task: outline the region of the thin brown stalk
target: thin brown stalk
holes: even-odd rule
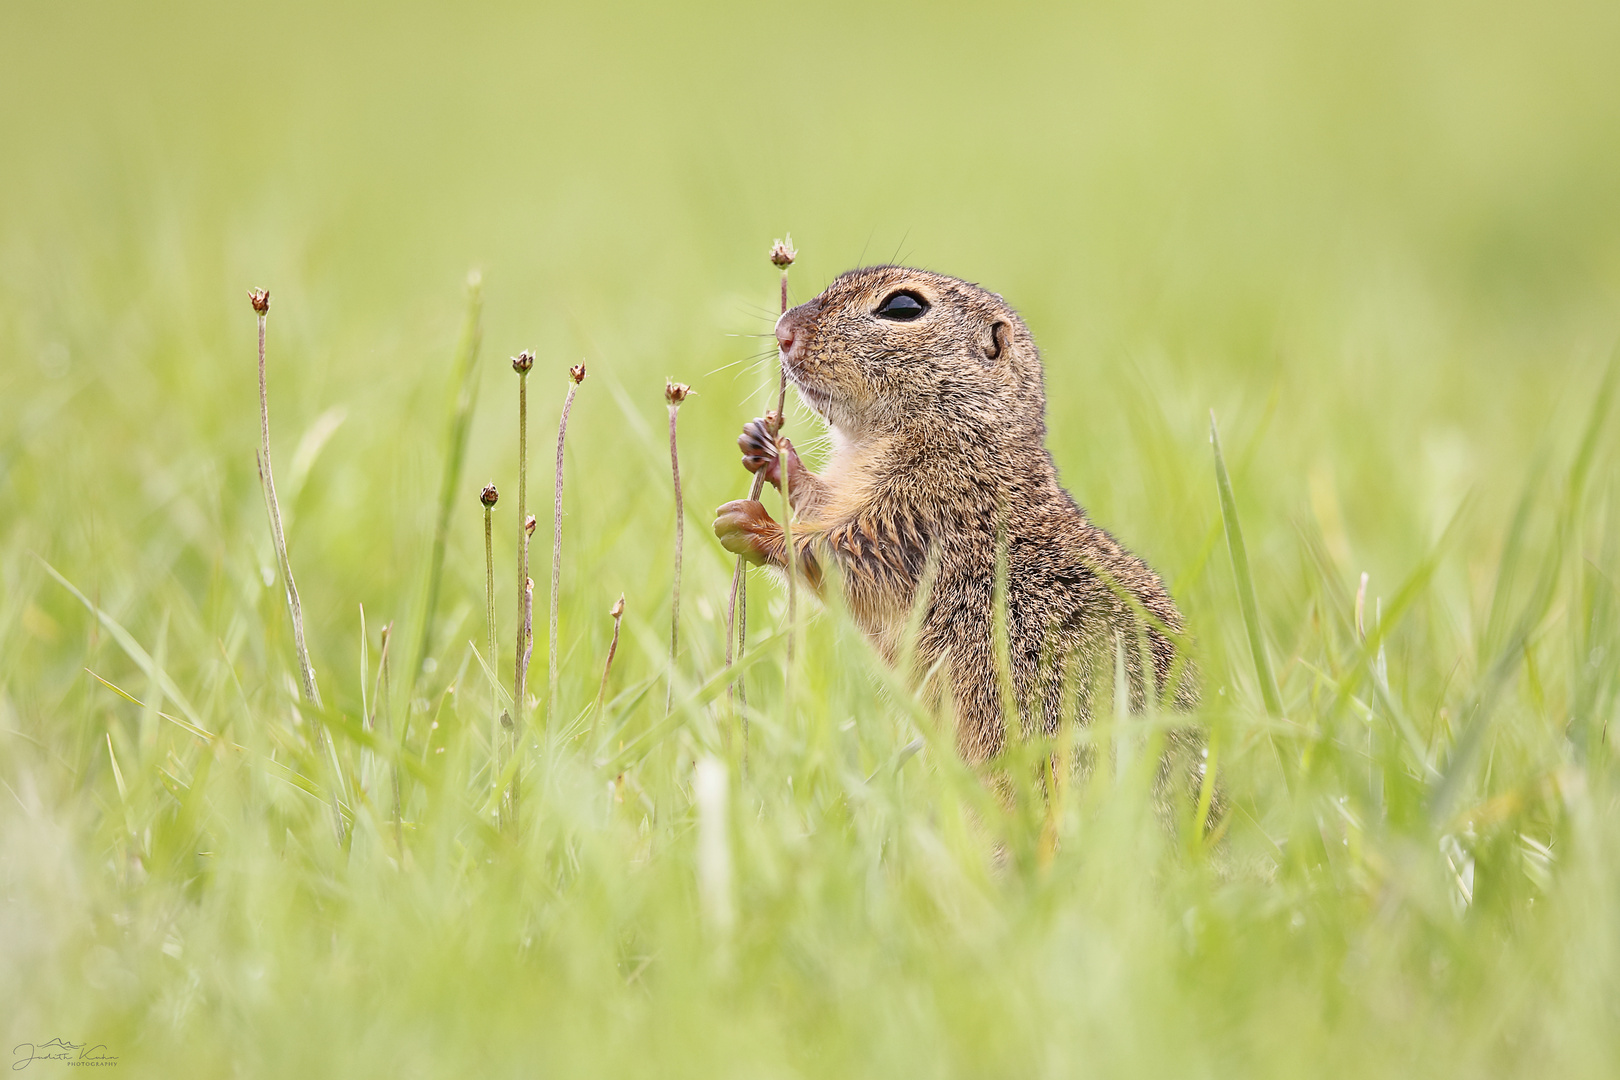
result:
[[[691,392],[687,385],[666,380],[666,398],[669,414],[669,439],[675,502],[675,537],[671,625],[670,663],[666,699],[666,716],[672,709],[678,647],[679,612],[684,532],[684,513],[677,444],[677,420],[680,405]]]
[[[520,679],[526,676],[532,652],[532,623],[534,583],[532,578],[525,578],[522,602],[521,634],[526,643],[520,660]],[[510,827],[515,825],[521,794],[521,769],[515,769],[502,803],[502,822]],[[515,758],[520,750],[523,728],[520,723],[508,717],[502,717],[506,722],[508,741],[508,760]],[[517,716],[521,717],[525,715],[523,707],[517,704]],[[528,533],[532,534],[534,518],[530,516]]]
[[[562,531],[562,504],[564,484],[564,453],[566,433],[571,408],[579,385],[586,376],[585,366],[581,364],[571,367],[569,373],[570,383],[561,412],[557,444],[554,483],[554,528],[549,607],[548,723],[555,714],[558,676],[558,636]]]
[[[533,599],[534,583],[532,577],[525,580],[522,614],[522,633],[526,642],[521,661],[523,671],[525,676],[532,656],[533,616]]]
[[[733,662],[733,632],[736,636],[736,657],[739,661],[746,649],[747,619],[746,582],[746,561],[739,555],[735,566],[728,602],[726,619],[727,633],[725,653],[725,666],[729,671]],[[789,232],[784,240],[775,240],[770,252],[770,261],[781,271],[780,290],[780,313],[785,314],[788,308],[788,271],[797,255]],[[786,370],[779,355],[778,403],[775,413],[776,423],[771,433],[774,438],[785,422]],[[746,685],[740,678],[727,687],[728,701],[732,698],[734,689],[737,700],[746,708]],[[765,480],[762,473],[755,473],[748,498],[755,501],[760,498]],[[744,717],[743,730],[746,739],[747,721]]]
[[[788,632],[785,660],[785,697],[791,702],[792,678],[797,624],[796,619],[797,582],[796,577],[796,553],[792,527],[791,470],[784,466],[781,470],[783,507],[783,526],[787,571],[788,601],[787,618]],[[778,438],[777,446],[779,458],[788,445],[787,440]]]
[[[515,692],[526,696],[528,675],[531,665],[533,640],[532,605],[532,577],[525,577],[520,598],[520,617],[519,640],[522,646],[516,660]],[[537,524],[535,515],[527,515],[521,534],[521,542],[526,552],[531,543]],[[519,710],[519,718],[527,717],[525,701]],[[526,553],[522,562],[527,565]],[[518,729],[514,728],[514,741]]]
[[[529,540],[532,531],[526,509],[527,477],[527,377],[534,364],[533,354],[526,350],[512,359],[513,370],[519,374],[519,394],[518,543],[517,590],[519,634],[514,646],[514,708],[517,713],[513,723],[521,728],[524,716],[524,699],[526,690],[528,635],[522,628],[526,583],[529,579]]]
[[[293,575],[275,491],[270,451],[266,367],[266,324],[270,298],[267,290],[250,290],[250,301],[257,315],[259,396],[261,409],[261,446],[255,455],[270,523],[273,543],[282,577],[291,621],[304,698],[318,713],[324,708],[307,648],[300,601]],[[328,758],[333,771],[333,786],[331,797],[335,833],[341,845],[346,831],[338,792],[342,785],[342,772],[322,721],[318,716],[313,725],[318,752]]]
[[[746,650],[747,624],[747,564],[740,555],[735,565],[730,596],[728,602],[726,655],[725,664],[728,671],[732,664],[732,628],[736,627],[736,655],[739,661]],[[746,708],[746,683],[740,676],[733,685],[728,685],[728,699],[735,689],[737,701],[742,708]],[[762,471],[754,475],[749,498],[756,501],[760,498],[765,481]],[[781,411],[766,415],[766,428],[773,434],[780,429]],[[785,371],[779,389],[779,400],[785,399]],[[743,720],[744,733],[746,737],[747,721],[745,716]]]
[[[591,728],[591,742],[594,743],[595,732],[604,707],[610,672],[618,644],[622,617],[625,605],[625,598],[622,593],[609,612],[614,622],[613,632],[606,658],[598,693],[595,704]]]
[[[497,641],[495,608],[492,512],[499,499],[497,487],[492,483],[485,486],[480,493],[480,502],[484,509],[484,531],[486,562],[486,618],[488,655],[495,658],[497,651]],[[491,685],[492,748],[497,762],[493,770],[497,783],[502,767],[500,747],[504,744],[498,688]]]

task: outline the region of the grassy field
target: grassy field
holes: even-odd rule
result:
[[[118,1076],[1612,1076],[1620,1059],[1620,787],[1611,721],[1620,709],[1620,403],[1610,401],[1620,304],[1620,8],[1593,2],[940,5],[486,5],[69,5],[16,0],[0,11],[0,1018],[15,1067],[53,1038],[105,1049]],[[790,229],[802,252],[789,286],[797,303],[852,264],[899,259],[983,282],[1023,311],[1047,359],[1051,452],[1078,501],[1163,573],[1189,620],[1226,813],[1215,838],[1154,818],[1150,720],[1104,716],[1085,733],[1110,765],[1055,796],[995,800],[835,608],[802,612],[790,678],[783,591],[752,576],[747,756],[720,681],[730,563],[708,530],[713,507],[748,490],[733,440],[774,392],[772,239]],[[517,815],[498,819],[479,488],[492,480],[499,683],[509,691],[517,617],[517,381],[507,358],[535,349],[528,410],[536,640]],[[270,289],[268,370],[275,477],[324,709],[306,704],[259,481],[254,286]],[[474,269],[481,279],[468,444],[456,479],[427,661],[415,672]],[[568,365],[585,362],[568,434],[556,711],[546,688],[552,463]],[[695,387],[679,418],[686,548],[673,713],[665,715],[675,513],[662,386],[668,375]],[[1257,673],[1217,486],[1209,414],[1217,417],[1276,691]],[[627,602],[605,708],[592,712],[620,593]],[[795,403],[788,434],[813,447],[816,421]]]

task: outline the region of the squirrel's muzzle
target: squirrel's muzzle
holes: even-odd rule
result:
[[[780,351],[788,359],[790,367],[802,365],[810,333],[810,324],[821,308],[819,297],[784,312],[775,324],[775,334]]]
[[[775,328],[775,335],[781,352],[785,354],[791,353],[796,340],[797,328],[790,319],[790,313],[784,313],[777,322]]]

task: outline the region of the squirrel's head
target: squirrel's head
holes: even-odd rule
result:
[[[999,441],[1006,435],[1039,437],[1045,409],[1040,357],[1025,323],[999,296],[958,278],[894,265],[851,270],[838,277],[819,296],[781,315],[775,328],[786,371],[807,402],[837,428],[849,435],[899,434],[924,428],[966,439]]]

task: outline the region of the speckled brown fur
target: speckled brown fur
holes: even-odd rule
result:
[[[1045,400],[1040,355],[1024,322],[1001,297],[965,281],[921,270],[884,266],[849,271],[819,296],[781,316],[776,331],[789,378],[831,428],[833,455],[822,475],[812,475],[767,419],[752,422],[741,437],[745,465],[779,486],[785,465],[794,509],[794,543],[805,580],[820,589],[827,565],[837,565],[853,616],[892,661],[915,601],[926,602],[915,653],[919,672],[941,665],[955,714],[958,749],[970,761],[984,761],[1000,752],[1006,738],[994,634],[998,551],[1004,551],[1010,678],[1024,731],[1055,732],[1064,708],[1065,685],[1077,686],[1083,709],[1095,674],[1111,686],[1115,641],[1124,644],[1135,707],[1144,697],[1135,602],[1176,635],[1183,625],[1174,603],[1154,571],[1091,521],[1061,486],[1045,444]],[[715,528],[726,548],[769,566],[785,565],[783,531],[759,502],[744,500],[721,506]],[[1172,704],[1191,708],[1197,696],[1189,670],[1176,664],[1173,642],[1149,620],[1145,629],[1159,690],[1178,673]],[[928,304],[921,317],[901,322],[878,315],[881,304],[898,292],[910,292]]]

